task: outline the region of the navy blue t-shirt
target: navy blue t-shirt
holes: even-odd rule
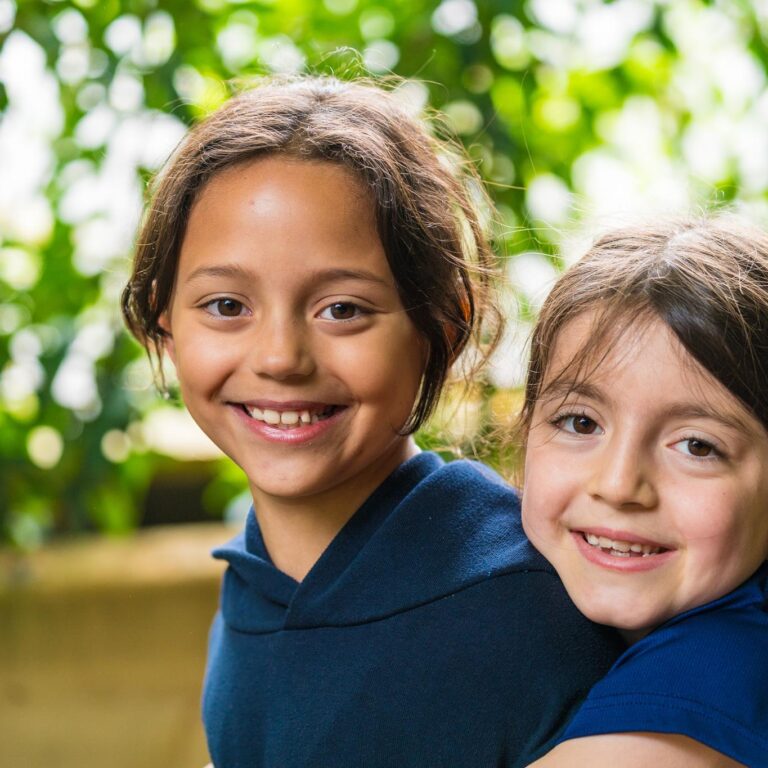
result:
[[[768,562],[748,581],[726,596],[673,618],[628,649],[605,678],[595,686],[560,740],[601,734],[638,731],[681,734],[692,738],[750,767],[761,768],[768,766]]]
[[[300,584],[274,567],[266,551],[253,512],[242,535],[214,554],[227,561],[220,610],[212,627],[203,708],[210,753],[216,768],[331,768],[339,766],[414,768],[524,766],[549,749],[593,683],[606,673],[623,648],[616,633],[588,622],[572,604],[551,567],[531,546],[522,532],[517,495],[489,470],[468,461],[445,463],[433,453],[422,453],[402,465],[380,486],[347,523]]]

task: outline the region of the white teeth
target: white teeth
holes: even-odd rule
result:
[[[321,412],[310,412],[309,410],[297,411],[291,410],[279,411],[271,409],[261,409],[257,407],[253,407],[245,406],[246,410],[252,418],[257,420],[262,421],[271,426],[275,426],[291,428],[301,425],[315,424],[319,421],[332,415],[335,409],[325,406]]]
[[[280,423],[281,419],[280,415],[277,411],[265,409],[263,412],[263,419],[267,424],[272,425],[276,425]]]
[[[653,554],[657,554],[661,552],[662,548],[640,543],[617,540],[613,540],[607,537],[597,535],[590,533],[583,534],[583,537],[587,543],[594,547],[598,547],[609,552],[611,555],[621,557],[631,557],[632,553],[646,557]]]

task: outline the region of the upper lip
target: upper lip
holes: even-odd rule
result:
[[[572,527],[570,530],[577,533],[590,534],[607,538],[612,540],[647,545],[664,549],[672,549],[676,548],[671,545],[660,542],[626,531],[613,529],[602,527],[589,527]]]

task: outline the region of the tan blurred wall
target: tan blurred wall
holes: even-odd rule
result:
[[[0,551],[0,765],[32,768],[201,768],[207,761],[199,704],[209,622],[216,607],[222,565],[209,557],[209,549],[233,536],[232,529],[208,524],[151,529],[120,540],[97,538],[59,544],[25,557]]]

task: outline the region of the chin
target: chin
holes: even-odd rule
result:
[[[270,497],[276,499],[281,499],[286,502],[294,502],[301,499],[321,494],[327,490],[327,486],[317,483],[275,482],[273,478],[261,483],[257,477],[256,482],[250,484],[256,486],[259,492],[266,497]]]
[[[665,620],[654,614],[623,609],[617,610],[616,602],[609,597],[604,602],[571,594],[573,601],[580,612],[593,622],[616,628],[626,635],[637,635],[638,639],[649,632]]]

